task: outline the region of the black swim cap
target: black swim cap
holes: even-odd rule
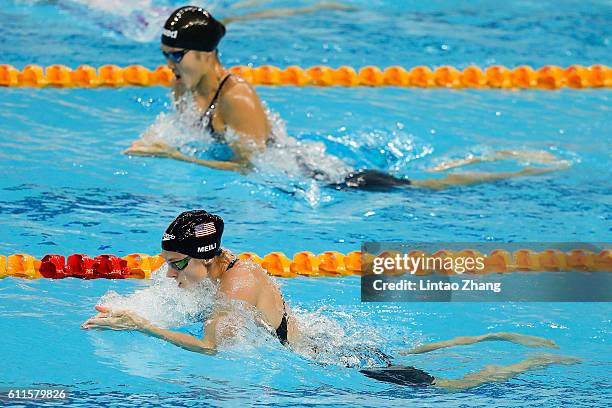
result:
[[[168,227],[165,232],[162,239],[162,249],[168,251],[180,252],[196,259],[211,259],[221,253],[221,238],[223,233],[224,225],[223,219],[216,215],[211,214],[203,210],[194,210],[181,213]]]
[[[161,39],[162,44],[170,47],[209,52],[214,51],[221,39],[225,34],[225,26],[220,22],[213,18],[208,11],[200,7],[192,6],[184,6],[174,11],[167,20],[163,28]]]

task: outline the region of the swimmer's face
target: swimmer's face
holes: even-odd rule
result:
[[[161,254],[166,261],[168,267],[167,272],[167,277],[175,279],[180,288],[189,288],[194,286],[209,276],[209,270],[212,264],[212,260],[204,260],[192,258],[188,258],[188,262],[179,262],[186,259],[187,255],[177,252],[163,250]]]
[[[177,83],[182,85],[189,89],[193,89],[199,83],[201,79],[213,66],[213,62],[215,59],[215,52],[208,52],[191,50],[184,54],[179,63],[170,58],[166,59],[168,67],[174,72]],[[171,53],[182,51],[184,49],[169,47],[163,44],[161,46],[162,52]]]

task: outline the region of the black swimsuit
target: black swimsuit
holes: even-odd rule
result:
[[[279,326],[276,330],[276,334],[280,341],[282,345],[287,345],[288,343],[288,317],[286,309],[286,305],[284,299],[283,300],[283,316],[281,322]]]
[[[282,345],[288,345],[288,317],[286,309],[286,304],[283,298],[283,316],[280,324],[275,332],[280,341]],[[235,258],[235,259],[231,261],[226,269],[227,272],[230,269],[235,265],[239,258]]]

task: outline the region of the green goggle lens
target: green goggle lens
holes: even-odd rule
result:
[[[181,271],[184,269],[185,269],[189,262],[190,258],[191,257],[186,257],[183,259],[171,262],[170,263],[173,268],[179,271]]]

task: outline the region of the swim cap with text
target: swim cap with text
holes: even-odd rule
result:
[[[197,259],[210,259],[221,253],[221,239],[224,228],[223,218],[207,212],[203,210],[194,210],[181,213],[168,227],[165,232],[162,239],[162,249],[181,253]]]
[[[161,42],[168,47],[210,52],[216,49],[221,39],[225,34],[225,26],[220,22],[213,18],[208,11],[200,7],[192,6],[184,6],[174,11],[167,20],[162,31]]]

